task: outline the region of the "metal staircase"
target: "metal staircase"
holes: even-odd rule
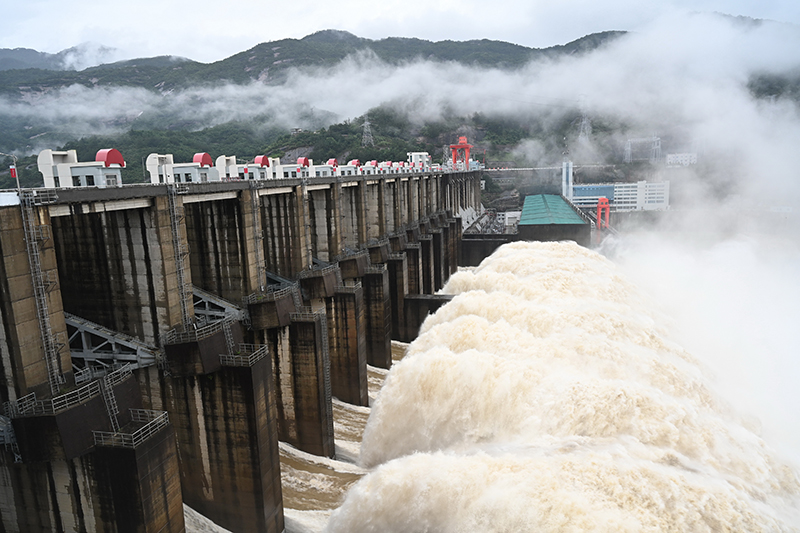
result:
[[[20,195],[20,204],[28,258],[30,267],[36,310],[43,347],[51,394],[56,395],[65,381],[60,365],[60,351],[63,346],[53,333],[48,305],[48,293],[56,287],[56,278],[51,272],[43,273],[42,268],[40,250],[40,244],[50,238],[49,226],[38,224],[37,215],[35,207],[55,202],[57,198],[54,191],[41,191],[21,190]]]
[[[228,354],[233,355],[235,352],[235,348],[236,348],[232,332],[231,321],[223,321],[223,328]]]
[[[191,286],[187,282],[185,259],[189,254],[188,247],[181,237],[181,223],[184,219],[184,210],[182,205],[178,205],[177,195],[187,193],[189,189],[186,184],[168,184],[168,199],[174,252],[182,321],[183,329],[188,330],[193,326],[193,315],[190,311]]]
[[[260,205],[258,191],[255,182],[251,182],[252,216],[254,243],[254,258],[257,274],[258,291],[263,292],[266,287],[265,267],[262,254],[263,248],[263,235],[259,218],[260,210]]]
[[[14,456],[14,463],[22,463],[22,457],[17,442],[13,426],[10,418],[0,415],[0,445],[3,445],[7,450],[11,450]]]
[[[120,431],[120,426],[118,418],[119,409],[113,387],[120,383],[132,374],[132,365],[128,364],[104,377],[101,384],[101,389],[103,398],[113,429],[115,433]]]
[[[120,429],[118,417],[119,410],[113,388],[106,385],[101,388],[103,398],[114,432],[118,432]]]

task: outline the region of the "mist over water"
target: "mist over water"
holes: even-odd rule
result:
[[[343,505],[333,513],[326,531],[800,531],[800,484],[797,467],[761,438],[759,424],[750,416],[744,416],[717,390],[710,361],[703,361],[672,340],[676,321],[631,282],[622,268],[595,252],[570,243],[520,243],[507,244],[474,270],[456,273],[444,289],[456,298],[427,320],[405,358],[393,366],[374,406],[364,433],[360,462],[372,471],[350,489]]]

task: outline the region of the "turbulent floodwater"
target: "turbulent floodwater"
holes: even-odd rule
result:
[[[350,405],[334,398],[333,405],[336,460],[322,458],[301,452],[285,443],[280,443],[282,488],[283,492],[287,533],[315,533],[323,530],[333,510],[341,505],[349,488],[370,471],[358,465],[363,433],[370,414],[370,408]],[[370,404],[374,404],[389,371],[368,366],[368,381]],[[392,363],[397,364],[405,355],[408,344],[392,341]]]
[[[338,532],[699,531],[800,531],[800,478],[797,468],[777,455],[756,431],[713,391],[706,369],[687,351],[670,341],[664,326],[669,323],[608,259],[572,243],[514,243],[501,248],[477,268],[455,274],[444,289],[456,297],[426,321],[418,338],[409,346],[393,343],[395,362],[391,372],[369,368],[371,410],[334,401],[337,460],[320,459],[281,444],[283,493],[288,532]]]
[[[503,247],[475,270],[454,274],[444,291],[457,296],[426,322],[404,359],[393,367],[374,405],[364,433],[359,464],[371,471],[349,489],[343,505],[332,513],[326,532],[588,531],[797,531],[800,485],[796,468],[783,460],[713,392],[702,367],[693,356],[667,338],[664,318],[656,315],[644,297],[622,277],[615,265],[596,253],[570,243],[514,243]]]

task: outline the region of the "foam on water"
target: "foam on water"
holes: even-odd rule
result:
[[[797,468],[780,458],[712,389],[702,364],[668,338],[668,323],[620,273],[614,264],[593,252],[570,243],[514,243],[503,247],[474,270],[456,273],[444,290],[456,297],[426,321],[404,359],[393,366],[371,411],[361,446],[360,464],[374,470],[351,488],[343,505],[331,515],[327,531],[684,531],[688,530],[799,531],[800,483]]]

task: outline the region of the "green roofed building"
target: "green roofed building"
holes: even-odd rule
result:
[[[583,246],[589,247],[591,236],[591,226],[564,198],[558,195],[533,195],[525,198],[518,228],[518,234],[519,240],[535,241],[553,241],[572,240]]]

